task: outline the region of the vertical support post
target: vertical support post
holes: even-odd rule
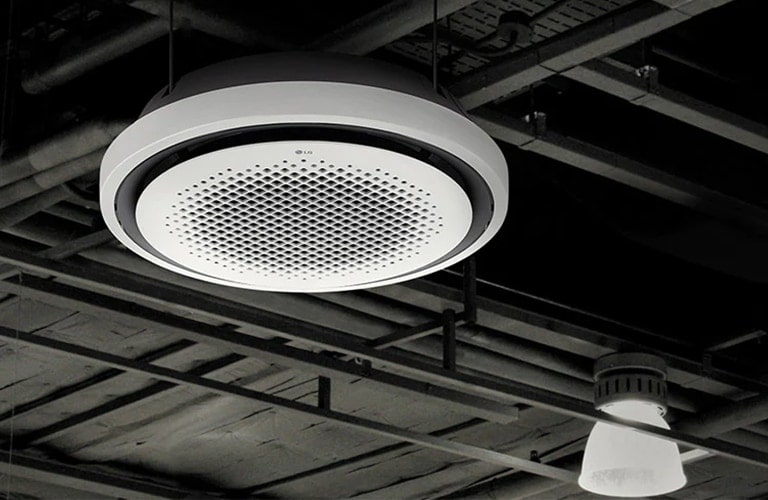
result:
[[[709,378],[712,374],[713,356],[711,352],[704,352],[702,356],[701,376]]]
[[[318,379],[318,408],[325,410],[330,410],[331,406],[331,379],[321,375]]]
[[[456,329],[455,312],[451,309],[447,309],[442,313],[443,327],[443,367],[448,370],[456,370]]]
[[[466,323],[473,324],[477,322],[477,300],[476,263],[475,256],[471,256],[464,261],[463,270],[463,290],[464,312],[463,316]]]

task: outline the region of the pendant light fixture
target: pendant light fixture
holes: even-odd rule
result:
[[[586,447],[578,483],[584,489],[597,494],[618,497],[641,497],[665,494],[684,487],[686,481],[677,444],[671,441],[641,433],[633,429],[606,423],[598,422],[590,434]],[[617,417],[666,429],[671,429],[662,416],[666,413],[666,366],[663,360],[653,355],[634,353],[618,353],[600,358],[595,365],[595,408]]]

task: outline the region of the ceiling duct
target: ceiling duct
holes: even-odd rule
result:
[[[495,142],[470,120],[452,97],[435,91],[425,78],[387,64],[349,56],[298,53],[261,55],[225,62],[196,71],[181,79],[170,94],[161,91],[147,106],[139,119],[116,139],[105,154],[101,170],[101,207],[109,229],[131,250],[162,267],[209,282],[244,288],[289,292],[332,291],[373,287],[415,278],[453,264],[477,250],[497,232],[506,213],[508,192],[506,162]]]

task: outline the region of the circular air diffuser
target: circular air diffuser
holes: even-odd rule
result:
[[[508,187],[505,159],[491,138],[472,122],[449,96],[434,92],[423,77],[384,64],[360,58],[323,54],[278,54],[239,59],[200,70],[181,79],[170,94],[161,93],[151,101],[140,118],[116,139],[105,154],[101,171],[101,207],[108,226],[121,242],[146,259],[178,273],[214,283],[263,290],[307,292],[346,290],[379,286],[418,277],[453,264],[477,250],[499,229],[506,211]]]

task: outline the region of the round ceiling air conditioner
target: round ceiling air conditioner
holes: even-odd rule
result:
[[[288,292],[319,292],[368,288],[408,280],[446,267],[474,253],[497,232],[506,214],[508,192],[507,168],[503,155],[492,139],[470,120],[451,96],[434,91],[426,78],[389,65],[367,59],[327,54],[273,54],[243,58],[211,66],[182,77],[170,94],[160,93],[147,106],[139,119],[118,136],[105,153],[101,168],[100,197],[102,211],[108,227],[125,246],[157,265],[194,278],[235,287]]]

